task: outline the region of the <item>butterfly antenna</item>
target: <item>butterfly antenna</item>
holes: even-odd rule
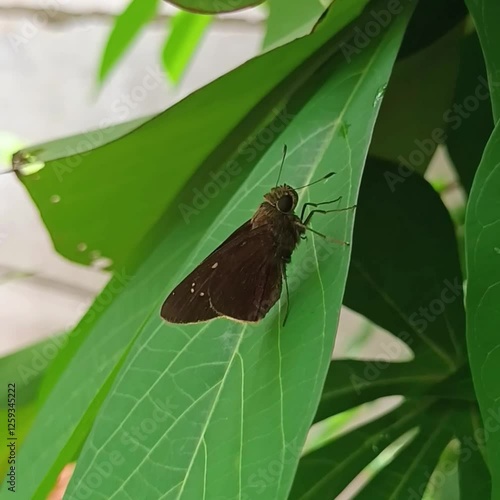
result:
[[[281,176],[282,171],[286,156],[287,152],[287,146],[286,143],[283,147],[283,155],[281,165],[279,171],[278,177],[276,182],[276,186],[274,187],[277,187]]]
[[[313,185],[317,183],[321,182],[336,174],[336,172],[330,172],[318,180],[317,180],[310,183],[297,188],[293,188],[296,190],[302,189]]]

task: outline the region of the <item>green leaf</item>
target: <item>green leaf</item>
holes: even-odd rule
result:
[[[171,80],[176,83],[179,83],[205,32],[212,20],[212,16],[204,16],[182,11],[175,15],[170,22],[170,26],[171,30],[167,38],[163,49],[162,58],[164,67]]]
[[[488,143],[473,183],[466,215],[465,234],[467,273],[468,277],[466,298],[467,318],[467,337],[472,375],[483,419],[490,419],[498,412],[498,400],[500,396],[499,375],[500,357],[500,343],[498,333],[500,321],[500,242],[500,172],[498,160],[500,156],[500,125],[497,125]],[[486,435],[486,442],[493,485],[493,499],[500,495],[500,440],[497,433],[491,432]]]
[[[422,498],[432,473],[436,466],[443,451],[453,437],[453,431],[450,425],[453,411],[438,407],[430,410],[426,413],[426,417],[422,423],[418,434],[411,443],[407,446],[394,458],[392,462],[376,475],[361,491],[355,498],[361,500],[367,499],[374,500],[405,500]]]
[[[465,353],[464,319],[462,280],[453,225],[448,212],[437,194],[427,182],[417,175],[401,176],[393,163],[369,158],[361,188],[360,199],[365,201],[357,207],[353,250],[344,304],[398,337],[409,345],[419,363],[425,363],[430,374],[448,375],[463,365]]]
[[[454,98],[454,106],[450,108],[445,117],[448,124],[448,131],[447,146],[449,154],[457,171],[463,186],[467,193],[470,191],[474,177],[480,162],[484,149],[493,130],[493,119],[485,64],[477,35],[473,33],[462,40],[460,52],[460,63]]]
[[[111,259],[116,267],[122,266],[138,244],[152,229],[192,175],[202,165],[208,172],[215,171],[247,144],[249,138],[281,113],[285,123],[293,118],[282,109],[291,95],[338,49],[340,36],[335,34],[359,14],[367,0],[343,0],[349,7],[315,34],[253,59],[120,138],[107,142],[102,133],[112,134],[109,128],[70,138],[65,155],[56,159],[48,148],[65,149],[62,141],[22,151],[18,156],[53,157],[38,174],[20,177],[35,202],[50,233],[56,250],[68,259],[84,264],[91,264],[96,254]],[[129,110],[124,103],[120,108],[126,117]],[[161,237],[165,229],[164,225],[157,235]],[[95,139],[100,147],[92,148]],[[164,78],[160,71],[156,77]]]
[[[461,34],[458,30],[454,30],[427,47],[403,59],[398,60],[384,97],[370,149],[370,154],[400,164],[399,170],[403,175],[412,169],[420,173],[425,172],[439,144],[445,143],[446,135],[446,117],[451,104],[459,60],[457,48]]]
[[[404,363],[376,360],[369,360],[335,359],[331,363],[323,390],[315,421],[319,421],[365,403],[382,397],[394,395],[413,396],[424,393],[429,390],[432,385],[442,380],[442,374],[431,374],[425,363],[416,361]]]
[[[165,325],[157,318],[159,301],[145,311],[152,316],[147,322],[118,381],[103,408],[83,450],[67,495],[80,495],[98,464],[117,451],[123,459],[110,477],[104,479],[99,489],[108,498],[162,494],[166,498],[174,497],[197,498],[201,496],[231,498],[255,494],[255,475],[261,467],[273,461],[279,465],[261,498],[285,498],[291,483],[298,456],[316,409],[330,356],[348,264],[348,250],[343,247],[333,251],[324,241],[311,239],[308,245],[299,246],[290,270],[291,310],[287,325],[282,331],[282,311],[276,310],[254,328],[220,320],[201,325]],[[388,77],[411,8],[411,4],[389,31],[348,66],[338,66],[335,57],[315,75],[303,91],[315,89],[314,94],[283,133],[282,141],[290,145],[286,174],[287,181],[296,186],[329,172],[333,162],[338,165],[336,183],[315,185],[314,194],[320,199],[343,192],[346,205],[355,201],[377,107],[372,106],[379,88]],[[262,193],[274,184],[280,161],[281,145],[276,144],[261,160],[212,226],[197,234],[199,243],[183,255],[167,283],[170,287],[234,228],[248,218],[262,198]],[[178,234],[168,234],[154,258],[148,259],[140,273],[152,280],[159,279],[158,260],[161,255],[164,261],[181,234],[192,230],[179,223]],[[352,215],[341,213],[333,218],[324,218],[314,222],[314,229],[348,239],[352,226]],[[167,398],[169,408],[161,414],[164,419],[139,438],[133,430],[163,406]],[[347,135],[340,130],[344,122],[353,123]],[[324,258],[322,252],[329,248],[335,258]],[[307,190],[302,199],[310,199]]]
[[[423,415],[429,408],[431,402],[408,402],[395,410],[336,439],[301,458],[289,500],[306,500],[330,498],[334,498],[366,467],[388,446],[411,429],[419,425]]]
[[[429,46],[459,25],[465,18],[467,14],[467,10],[464,4],[463,0],[442,0],[438,3],[433,0],[420,0],[415,10],[415,12],[409,24],[398,58],[402,58],[419,51]]]
[[[438,463],[431,476],[422,500],[460,500],[458,469],[458,463],[460,456],[460,446],[458,440],[452,439],[442,453]]]
[[[476,405],[470,405],[461,412],[457,413],[455,420],[456,432],[460,442],[459,478],[460,490],[460,499],[472,498],[485,499],[491,498],[491,476],[483,454],[482,443],[478,442],[484,431],[478,409]]]
[[[279,46],[310,33],[322,15],[328,7],[332,0],[295,0],[292,8],[289,0],[269,0],[269,13],[266,32],[263,44],[264,50],[269,50],[275,47]]]
[[[26,405],[34,402],[37,398],[41,382],[48,368],[60,350],[67,342],[67,334],[53,337],[8,355],[0,358],[0,380],[5,381],[0,391],[1,402],[0,409],[7,409],[7,383],[11,383],[16,385],[16,401],[17,405]]]
[[[500,3],[495,0],[466,0],[465,2],[473,19],[478,33],[485,59],[490,87],[494,122],[496,124],[500,116],[500,34],[497,21],[500,17]]]
[[[124,54],[126,50],[143,27],[147,23],[152,20],[156,12],[158,0],[131,0],[129,4],[123,12],[117,17],[103,53],[99,71],[99,81],[104,81],[113,67]]]
[[[261,4],[265,0],[184,0],[166,0],[167,2],[177,6],[185,10],[197,13],[214,14],[218,13],[231,12],[255,6]]]

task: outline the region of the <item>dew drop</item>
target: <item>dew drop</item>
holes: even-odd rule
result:
[[[106,257],[99,257],[92,260],[91,265],[93,268],[100,269],[106,269],[110,267],[113,263],[114,262],[110,259]]]
[[[52,195],[50,198],[50,202],[54,204],[59,203],[61,199],[62,198],[58,195]]]
[[[77,245],[77,250],[81,252],[84,252],[88,247],[86,243],[82,242]]]
[[[500,254],[500,248],[498,247],[494,247],[494,251],[498,254]]]
[[[379,104],[385,93],[387,89],[387,83],[383,85],[378,89],[378,90],[374,100],[373,105],[375,107]]]
[[[380,452],[379,451],[379,450],[378,446],[374,445],[372,445],[372,451],[376,453]]]

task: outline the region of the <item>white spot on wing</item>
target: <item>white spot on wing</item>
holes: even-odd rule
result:
[[[194,289],[192,287],[190,291],[192,292],[190,293],[194,293]]]
[[[203,297],[205,295],[204,292],[201,292],[200,295],[201,296]]]
[[[215,263],[211,266],[213,270],[214,269],[218,267],[218,262]]]

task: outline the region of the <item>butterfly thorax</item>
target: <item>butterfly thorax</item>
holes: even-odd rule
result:
[[[295,215],[294,210],[298,201],[298,194],[290,187],[286,185],[274,188],[264,196],[265,200],[260,206],[254,215],[251,220],[253,229],[267,224],[274,236],[274,240],[276,245],[276,251],[285,262],[288,262],[293,251],[299,242],[301,235],[306,232],[299,217]]]

